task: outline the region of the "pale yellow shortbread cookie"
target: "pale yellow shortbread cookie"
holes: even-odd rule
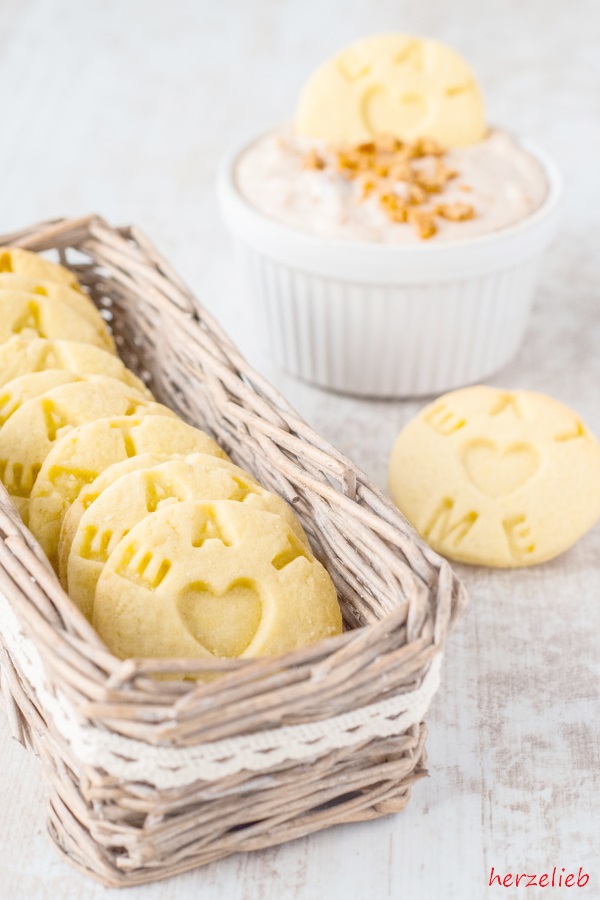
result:
[[[167,408],[148,399],[122,382],[103,376],[98,376],[95,382],[77,382],[56,387],[39,396],[29,400],[17,409],[0,430],[0,479],[16,501],[21,514],[27,524],[28,501],[36,478],[46,457],[56,441],[70,429],[103,417],[114,415],[136,416],[145,415],[175,416]]]
[[[358,142],[371,140],[375,135],[386,133],[406,141],[432,137],[446,147],[462,147],[483,139],[486,131],[484,103],[472,71],[460,54],[448,46],[435,40],[394,33],[365,38],[343,49],[320,66],[309,79],[301,92],[295,119],[296,130],[300,136],[336,142]]]
[[[7,383],[0,388],[0,429],[13,414],[26,402],[45,393],[50,390],[63,384],[73,383],[85,379],[66,371],[49,369],[41,372],[32,373],[18,377]]]
[[[226,459],[226,454],[208,435],[179,419],[169,410],[157,404],[151,404],[152,415],[147,415],[147,408],[139,415],[107,417],[72,430],[57,441],[46,458],[36,479],[28,505],[29,525],[56,568],[59,536],[63,518],[68,508],[77,498],[84,486],[91,483],[109,466],[140,454],[154,453],[185,454],[199,452]]]
[[[65,514],[60,531],[59,563],[58,570],[62,583],[66,585],[66,570],[68,558],[75,535],[83,514],[94,503],[102,493],[124,475],[144,469],[150,469],[172,459],[182,459],[193,454],[169,453],[139,453],[135,456],[132,456],[110,465],[105,469],[91,482],[83,486]],[[216,465],[233,465],[226,460],[214,456],[208,456]]]
[[[67,587],[67,573],[68,559],[73,541],[82,517],[88,508],[97,501],[101,494],[123,477],[131,473],[153,468],[173,460],[185,460],[188,464],[195,459],[200,465],[201,469],[207,466],[229,470],[229,474],[235,476],[241,472],[245,483],[255,485],[264,490],[252,476],[237,467],[228,460],[203,453],[185,454],[172,454],[142,453],[111,465],[100,473],[91,483],[84,486],[66,512],[61,527],[59,545],[59,563],[58,572],[63,586]],[[306,536],[290,505],[281,500],[284,505],[278,511],[284,518],[288,515],[291,528],[296,530],[301,540],[307,541]]]
[[[46,393],[56,387],[66,384],[81,382],[107,385],[107,376],[98,374],[78,375],[65,370],[48,369],[43,371],[27,374],[16,378],[0,387],[0,429],[9,418],[27,401]],[[140,392],[135,388],[128,388],[125,383],[119,382],[123,387],[136,392],[149,399],[153,399],[152,395],[143,387]],[[109,378],[109,382],[114,380]]]
[[[67,588],[67,574],[68,560],[73,540],[82,517],[86,511],[100,496],[106,489],[123,476],[135,471],[151,468],[161,463],[174,459],[185,458],[185,455],[173,454],[142,453],[112,464],[105,469],[90,483],[83,486],[77,496],[65,511],[60,530],[58,557],[58,574],[63,587]],[[213,463],[227,465],[226,461],[214,456],[209,456]]]
[[[140,521],[112,552],[97,583],[92,622],[111,651],[120,658],[145,657],[203,659],[278,655],[342,632],[342,620],[336,592],[329,575],[290,529],[289,524],[277,515],[231,501],[175,503]]]
[[[81,287],[75,275],[62,265],[52,262],[31,251],[16,247],[0,247],[0,273],[13,273],[31,277],[35,279],[44,279],[66,285],[72,289],[80,291]]]
[[[15,334],[27,338],[40,338],[73,340],[91,344],[110,351],[114,346],[101,318],[99,325],[93,324],[72,308],[60,301],[22,292],[0,291],[0,344],[11,339]]]
[[[228,500],[240,502],[252,509],[261,509],[281,516],[306,549],[307,553],[312,556],[307,537],[291,508],[282,498],[265,490],[250,476],[235,465],[204,454],[196,454],[181,458],[176,458],[153,467],[123,475],[105,489],[83,514],[76,530],[68,555],[66,587],[72,599],[87,618],[91,618],[96,585],[109,555],[123,537],[130,532],[139,521],[169,504],[178,502]],[[61,540],[68,542],[68,537],[63,526]]]
[[[100,313],[88,295],[80,291],[76,291],[66,285],[44,279],[35,279],[28,276],[4,272],[0,274],[0,293],[5,291],[32,294],[36,297],[46,297],[53,301],[58,301],[71,308],[105,334],[107,346],[111,352],[115,352],[114,343],[105,322]]]
[[[31,339],[15,336],[4,343],[0,343],[0,386],[18,377],[30,373],[53,369],[65,370],[78,375],[96,374],[109,376],[120,380],[144,394],[150,397],[150,393],[141,380],[128,370],[120,359],[99,347],[77,341],[36,339]]]
[[[524,391],[506,391],[479,386],[449,393],[424,408],[402,431],[391,454],[389,477],[393,499],[420,534],[441,554],[463,562],[499,567],[529,566],[553,558],[573,545],[600,518],[600,445],[574,412],[547,395]]]

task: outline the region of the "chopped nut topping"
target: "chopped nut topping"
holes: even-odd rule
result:
[[[372,193],[375,188],[375,181],[371,179],[365,179],[362,184],[362,194],[361,199],[366,199]]]
[[[324,169],[326,165],[325,160],[324,161],[313,148],[304,158],[303,163],[304,168],[320,170]]]
[[[416,228],[420,238],[425,239],[430,238],[436,234],[438,229],[435,221],[435,217],[433,211],[427,211],[414,208],[408,209],[408,221],[412,223]]]
[[[365,142],[365,143],[357,145],[356,150],[357,153],[365,155],[373,155],[376,151],[376,146],[374,142]]]
[[[421,185],[419,181],[415,184],[408,187],[408,202],[412,205],[420,205],[426,202],[427,198],[427,192]]]
[[[404,222],[408,221],[408,207],[396,193],[389,193],[387,194],[381,194],[379,198],[380,204],[390,219],[396,222]]]
[[[435,140],[427,138],[421,138],[416,141],[413,146],[418,157],[431,156],[435,156],[440,157],[444,155],[445,151],[443,147]]]
[[[421,239],[428,239],[437,233],[436,217],[458,222],[473,218],[476,212],[472,205],[458,202],[432,205],[432,195],[442,194],[449,182],[458,177],[460,173],[446,166],[444,148],[432,139],[422,138],[412,142],[403,142],[391,135],[379,134],[374,139],[352,146],[332,146],[319,153],[314,147],[304,157],[303,166],[308,169],[321,170],[326,169],[333,170],[350,182],[356,181],[359,192],[356,196],[360,202],[375,194],[380,207],[391,222],[412,224]],[[468,185],[460,184],[460,190],[472,190]]]
[[[380,134],[376,136],[373,144],[375,151],[381,154],[391,154],[395,153],[403,148],[403,143],[392,135],[384,134]]]
[[[404,223],[409,221],[409,209],[405,206],[400,205],[396,208],[388,211],[388,217],[393,221],[399,223]]]
[[[438,216],[451,221],[465,221],[474,218],[475,214],[474,207],[470,204],[456,202],[452,204],[441,204],[436,207],[434,211]]]
[[[457,177],[458,173],[446,167],[441,159],[437,159],[434,172],[432,173],[421,172],[417,175],[416,180],[417,184],[429,193],[438,193],[442,191],[447,182]]]
[[[407,159],[400,161],[394,162],[389,166],[388,177],[395,181],[411,182],[414,177],[414,173]]]
[[[427,174],[419,174],[416,178],[416,185],[421,192],[425,195],[440,192],[443,186],[433,177]],[[425,202],[422,200],[418,202]]]
[[[444,186],[449,181],[455,179],[459,175],[458,171],[447,168],[442,160],[438,159],[436,162],[436,171],[435,176]]]

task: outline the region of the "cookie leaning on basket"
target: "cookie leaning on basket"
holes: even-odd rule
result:
[[[102,581],[101,632],[113,653],[194,658],[280,653],[341,631],[341,615],[333,583],[313,554],[305,534],[291,508],[280,498],[264,490],[250,475],[235,467],[209,436],[178,419],[171,411],[155,402],[145,387],[109,351],[115,346],[102,318],[69,271],[18,248],[0,254],[0,476],[55,568],[60,564],[61,576],[80,609],[94,622],[96,586]],[[174,571],[167,584],[179,594],[159,603],[160,610],[148,603],[146,575],[155,552],[161,552],[165,541],[173,543]],[[112,584],[120,582],[122,557],[111,570],[112,555],[120,553],[129,533],[139,530],[145,546],[141,559],[131,560],[135,570],[124,604],[112,604]]]

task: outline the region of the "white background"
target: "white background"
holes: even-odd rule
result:
[[[290,116],[301,84],[316,64],[348,41],[372,32],[394,29],[429,34],[449,41],[470,58],[486,95],[490,121],[532,138],[556,158],[569,178],[563,231],[549,256],[526,341],[517,358],[492,383],[547,391],[573,407],[600,434],[600,11],[598,0],[414,0],[410,2],[311,0],[227,2],[223,0],[0,0],[0,233],[43,218],[97,211],[114,224],[134,222],[144,228],[257,365],[281,388],[311,423],[384,487],[387,458],[396,432],[419,405],[342,399],[299,384],[271,368],[259,353],[249,314],[232,271],[230,245],[218,217],[213,187],[216,163],[230,143]],[[600,728],[599,723],[600,527],[595,528],[569,555],[524,573],[461,569],[472,595],[471,605],[448,647],[442,687],[430,711],[429,779],[416,785],[411,802],[401,815],[369,824],[343,827],[265,852],[233,858],[164,883],[127,892],[127,898],[218,900],[466,900],[523,894],[487,888],[491,865],[502,872],[587,869],[592,880],[577,896],[600,897]],[[13,742],[0,714],[0,898],[12,900],[116,897],[74,872],[58,859],[45,834],[43,790],[38,765]],[[543,895],[564,896],[550,888]]]

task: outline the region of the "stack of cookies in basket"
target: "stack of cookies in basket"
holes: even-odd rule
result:
[[[100,313],[69,270],[20,248],[0,249],[0,477],[26,523],[43,548],[67,592],[118,657],[243,658],[283,653],[342,631],[341,613],[332,580],[313,554],[304,531],[287,502],[262,488],[249,474],[239,469],[207,434],[179,419],[170,409],[156,402],[144,384],[116,357],[113,340]]]

